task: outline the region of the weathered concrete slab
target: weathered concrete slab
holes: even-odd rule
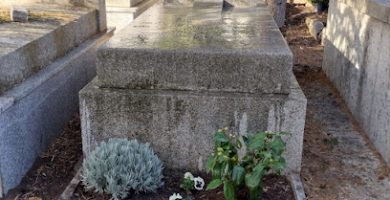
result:
[[[390,128],[390,81],[389,77],[390,67],[390,22],[383,17],[379,17],[383,10],[387,10],[386,14],[390,15],[390,0],[365,0],[361,4],[354,1],[344,0],[342,1],[331,1],[330,6],[324,43],[325,47],[323,66],[324,71],[340,92],[347,103],[349,108],[358,121],[359,121],[373,143],[390,166],[390,135],[388,131]],[[375,12],[368,9],[375,5],[382,5]]]
[[[284,25],[286,16],[286,6],[287,0],[264,0],[267,2],[268,6],[271,10],[271,12],[278,26],[278,27],[282,27]]]
[[[286,157],[290,171],[300,172],[303,134],[306,106],[306,99],[294,79],[290,95],[252,94],[217,92],[194,92],[169,90],[137,90],[121,89],[99,88],[96,80],[80,91],[80,106],[83,140],[83,150],[86,155],[94,149],[99,142],[114,137],[123,137],[136,138],[144,142],[150,142],[156,152],[163,161],[166,167],[192,169],[196,170],[204,169],[205,160],[213,147],[212,133],[219,128],[228,127],[242,134],[261,130],[284,131],[291,132],[291,136],[286,137],[287,145]]]
[[[120,7],[124,8],[128,7],[126,8],[134,7],[146,0],[106,0],[106,4],[107,6],[116,7]]]
[[[46,149],[50,143],[60,132],[78,108],[78,91],[95,76],[96,48],[109,38],[106,36],[99,35],[81,45],[62,58],[56,61],[34,76],[26,80],[21,84],[3,94],[0,98],[0,185],[3,194],[12,188],[18,185],[25,174],[30,168],[39,154]]]
[[[266,6],[251,8],[235,8],[229,11],[221,13],[220,9],[174,8],[164,8],[161,4],[151,8],[129,26],[123,29],[103,47],[99,51],[97,72],[101,86],[107,87],[124,88],[198,90],[210,90],[248,92],[277,93],[288,93],[289,79],[292,75],[292,54],[287,45]]]
[[[361,13],[361,14],[365,14],[377,19],[378,20],[386,23],[390,23],[390,1],[388,0],[363,0],[359,1],[351,0],[341,0],[338,2],[347,5],[355,11]]]
[[[106,16],[107,14],[107,26],[110,27],[115,27],[117,32],[130,24],[133,20],[139,16],[149,8],[155,4],[158,0],[145,0],[138,4],[134,7],[129,7],[107,6],[106,11],[107,11]]]
[[[27,78],[36,73],[57,58],[63,56],[70,50],[98,32],[97,15],[96,10],[71,7],[67,9],[53,5],[40,5],[38,9],[36,6],[29,7],[32,18],[30,23],[23,24],[19,23],[8,23],[0,24],[0,94],[11,88],[16,84],[20,83]]]
[[[286,12],[286,6],[287,0],[266,0],[262,1],[254,0],[224,0],[225,2],[225,6],[232,7],[254,7],[261,6],[265,3],[268,7],[278,27],[282,27],[284,25]]]

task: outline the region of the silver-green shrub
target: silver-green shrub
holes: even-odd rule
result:
[[[95,192],[111,194],[113,199],[121,199],[126,197],[132,189],[135,193],[142,192],[154,192],[163,185],[162,178],[163,178],[162,173],[163,168],[162,163],[149,145],[140,143],[136,140],[131,140],[114,138],[109,140],[108,142],[103,142],[92,152],[86,158],[83,163],[83,167],[82,180],[87,190],[95,190]]]

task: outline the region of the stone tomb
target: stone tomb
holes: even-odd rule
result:
[[[143,142],[149,142],[168,168],[184,168],[190,170],[204,170],[206,157],[213,149],[213,134],[218,128],[227,127],[241,134],[245,134],[261,130],[286,131],[292,135],[285,137],[287,144],[286,158],[289,166],[288,172],[300,173],[303,135],[306,107],[306,99],[298,85],[292,72],[293,57],[267,6],[263,4],[250,8],[234,8],[227,11],[221,11],[222,5],[211,7],[178,7],[165,2],[159,2],[131,24],[118,33],[98,51],[97,78],[80,92],[80,106],[82,125],[83,151],[87,155],[102,141],[115,137],[136,138]]]
[[[372,142],[389,166],[390,162],[390,81],[389,77],[390,73],[390,0],[366,0],[362,1],[344,0],[330,0],[329,12],[326,30],[324,34],[324,50],[323,69],[329,78],[340,92],[347,104],[349,109],[365,131]]]
[[[104,10],[98,10],[101,0],[89,0],[87,4],[80,6],[65,4],[65,0],[59,0],[54,3],[43,3],[46,1],[28,1],[8,0],[1,3],[0,7],[8,3],[12,6],[21,6],[29,11],[31,17],[27,23],[13,23],[0,19],[0,198],[11,189],[18,185],[25,174],[31,167],[37,158],[58,135],[78,109],[78,93],[96,74],[95,64],[96,52],[97,47],[109,38],[106,32],[105,22],[99,19],[104,16]]]

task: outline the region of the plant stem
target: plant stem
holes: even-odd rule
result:
[[[260,183],[259,187],[255,188],[256,189],[249,190],[249,200],[258,200],[262,199],[262,183]]]

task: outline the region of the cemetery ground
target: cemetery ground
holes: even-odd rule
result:
[[[351,116],[345,104],[336,90],[321,70],[323,49],[319,42],[310,37],[305,24],[305,17],[309,15],[306,7],[288,5],[287,22],[283,32],[294,54],[294,72],[300,85],[308,100],[304,140],[304,147],[301,177],[308,199],[390,199],[390,194],[388,190],[390,186],[389,179],[390,173],[384,162],[374,149],[364,133]],[[75,174],[75,170],[82,155],[81,137],[78,113],[70,122],[68,127],[64,129],[60,137],[54,141],[53,145],[43,154],[23,180],[19,187],[13,190],[7,195],[6,199],[24,199],[28,200],[51,199],[57,199]],[[85,193],[78,188],[76,192],[78,199],[92,199]],[[269,177],[271,183],[284,182],[283,178],[275,180],[275,177]],[[172,175],[178,177],[182,176],[182,172],[169,172],[166,176]],[[272,187],[283,187],[289,184],[283,183]],[[290,197],[283,196],[278,199],[288,199]],[[173,193],[169,191],[165,195],[169,195]],[[177,185],[174,189],[178,189]]]

